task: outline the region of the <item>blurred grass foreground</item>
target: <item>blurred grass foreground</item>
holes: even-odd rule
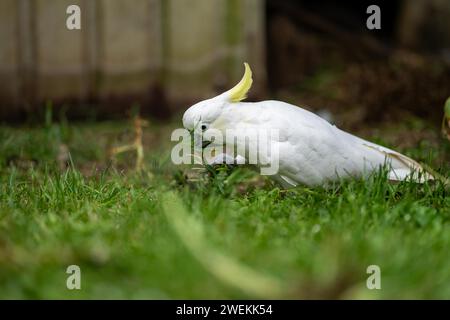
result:
[[[269,181],[243,169],[230,172],[220,171],[212,175],[193,175],[192,170],[171,165],[169,136],[174,124],[152,125],[144,131],[145,160],[143,170],[135,171],[133,153],[120,154],[111,162],[108,152],[112,145],[132,140],[131,124],[115,122],[71,124],[49,122],[43,125],[24,128],[2,126],[0,134],[0,298],[9,298],[316,298],[448,298],[450,294],[450,260],[447,255],[450,242],[450,198],[442,184],[417,185],[409,183],[389,184],[382,175],[375,175],[367,181],[347,181],[328,189],[301,187],[283,192]],[[400,150],[429,164],[448,178],[449,168],[442,159],[448,159],[449,144],[436,147],[430,155],[428,143]],[[384,128],[384,141],[377,134],[372,137],[388,145],[396,139],[395,131],[414,132],[418,120],[404,125]],[[81,290],[68,290],[66,285],[68,265],[78,265],[81,269]],[[381,269],[381,290],[369,290],[366,286],[368,265],[378,265]],[[421,131],[433,137],[433,129],[424,125]]]

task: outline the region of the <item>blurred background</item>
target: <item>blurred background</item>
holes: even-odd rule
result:
[[[42,118],[46,106],[51,101],[55,114],[72,119],[101,119],[122,117],[137,105],[143,115],[157,119],[167,119],[178,114],[196,100],[210,97],[229,88],[239,80],[243,71],[242,63],[248,60],[254,72],[254,86],[249,100],[277,98],[317,111],[330,120],[348,128],[355,128],[364,123],[399,119],[411,114],[439,125],[444,101],[450,94],[450,1],[444,0],[344,1],[202,0],[1,0],[0,8],[0,122],[23,122]],[[67,30],[66,25],[66,7],[75,3],[81,7],[81,30]],[[366,29],[367,8],[371,3],[381,6],[381,30]]]

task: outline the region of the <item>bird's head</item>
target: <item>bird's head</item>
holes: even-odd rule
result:
[[[210,124],[214,122],[221,114],[226,103],[227,102],[216,98],[204,100],[197,103],[192,106],[184,113],[183,118],[183,126],[190,131],[200,129],[203,131],[207,130]]]
[[[240,82],[235,87],[213,98],[201,101],[190,107],[183,115],[183,125],[187,130],[192,131],[198,129],[204,131],[208,129],[210,125],[219,118],[223,111],[229,104],[238,102],[246,98],[253,81],[252,78],[252,72],[248,64],[244,62],[245,70],[244,75]]]

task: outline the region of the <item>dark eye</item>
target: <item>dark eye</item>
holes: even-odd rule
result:
[[[201,128],[203,131],[207,129],[207,125],[203,124],[202,123]]]

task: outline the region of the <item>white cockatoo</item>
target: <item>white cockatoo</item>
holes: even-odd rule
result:
[[[333,181],[348,177],[364,177],[384,165],[389,165],[389,180],[403,180],[408,178],[420,182],[433,178],[431,174],[426,173],[421,165],[408,157],[390,149],[365,140],[343,131],[315,114],[299,107],[284,102],[271,100],[258,102],[240,102],[245,99],[252,84],[252,72],[249,65],[245,63],[245,72],[241,81],[233,88],[213,98],[196,103],[185,112],[183,118],[183,126],[191,132],[198,131],[203,138],[203,147],[211,142],[216,143],[215,147],[224,149],[210,163],[231,162],[244,163],[249,160],[247,151],[249,145],[257,141],[251,138],[237,154],[230,154],[228,145],[229,141],[212,141],[210,131],[221,132],[225,135],[226,130],[234,130],[239,133],[254,130],[275,130],[278,134],[271,138],[270,145],[277,147],[277,172],[272,172],[269,176],[286,188],[296,186],[300,184],[310,186],[325,185]],[[259,152],[256,165],[262,167],[262,159],[268,155]]]
[[[444,106],[444,115],[442,123],[442,134],[446,139],[450,141],[450,96],[446,101],[445,105]]]

